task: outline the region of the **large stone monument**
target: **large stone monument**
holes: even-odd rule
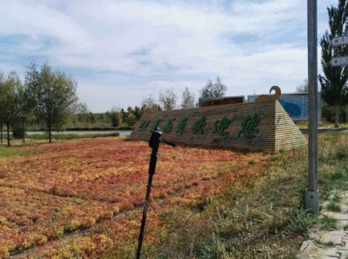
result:
[[[253,103],[232,104],[199,108],[176,110],[170,111],[152,112],[148,110],[144,110],[143,116],[136,125],[129,139],[132,140],[141,140],[148,141],[151,135],[152,131],[158,127],[162,130],[164,139],[172,142],[198,146],[239,148],[251,150],[269,150],[273,151],[288,150],[294,149],[307,144],[307,141],[303,135],[298,129],[292,120],[277,100],[280,95],[280,88],[275,86],[270,89],[276,91],[276,95],[265,95],[261,96]]]

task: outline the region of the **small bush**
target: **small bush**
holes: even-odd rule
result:
[[[344,147],[340,148],[337,152],[337,159],[339,160],[343,160],[347,158],[348,156],[348,148]]]
[[[337,228],[337,221],[338,223],[337,219],[331,218],[333,217],[325,216],[321,219],[320,218],[320,223],[322,231],[323,230],[329,231],[336,230]]]
[[[17,125],[16,125],[13,127],[12,128],[13,137],[17,139],[21,139],[25,136],[26,136],[25,130],[23,126]]]
[[[280,160],[280,158],[278,157],[272,157],[268,159],[270,160],[268,161],[275,162]]]
[[[287,226],[289,230],[295,233],[303,233],[305,232],[314,225],[317,221],[317,217],[309,213],[308,212],[307,210],[303,209],[293,209],[290,214],[289,217],[289,225]]]
[[[253,166],[254,165],[257,163],[253,160],[249,160],[248,163],[248,164]]]
[[[333,202],[331,202],[327,205],[327,209],[328,211],[337,212],[341,212],[341,207],[337,204]]]

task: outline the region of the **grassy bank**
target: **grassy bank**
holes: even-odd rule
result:
[[[118,137],[119,135],[119,133],[110,133],[106,134],[53,134],[52,137],[53,140],[58,140],[56,141],[63,140],[67,140],[82,139],[91,138],[110,137]],[[31,134],[33,135],[28,135],[27,139],[42,140],[48,139],[48,138],[47,134]]]
[[[318,123],[318,127],[321,128],[334,128],[334,123],[332,123],[324,121],[319,121]],[[296,124],[298,128],[306,128],[304,129],[308,128],[308,121],[297,121]],[[348,123],[341,123],[338,125],[342,128],[348,128]]]
[[[111,137],[118,137],[120,133],[108,133],[104,134],[53,134],[52,137],[52,142],[61,141],[73,140],[84,139],[98,138]],[[48,142],[48,135],[46,134],[34,134],[30,135],[25,136],[25,145],[30,145]],[[24,145],[22,139],[11,139],[11,145],[15,146],[19,146]],[[3,137],[3,142],[0,146],[6,146],[7,144],[7,135],[6,133]]]
[[[267,166],[262,169],[261,175],[244,178],[230,188],[220,197],[203,197],[197,205],[173,210],[167,210],[162,216],[163,227],[150,230],[158,232],[158,239],[146,243],[143,250],[144,258],[233,258],[237,259],[268,258],[294,258],[301,244],[306,238],[308,229],[316,224],[319,228],[330,230],[335,229],[337,221],[326,216],[320,220],[307,214],[303,208],[304,204],[304,191],[307,185],[307,150],[304,148],[296,151],[280,154],[276,154],[269,159]],[[319,155],[320,167],[320,189],[322,201],[330,199],[334,202],[338,192],[347,189],[348,173],[347,161],[348,155],[348,137],[345,133],[321,134]],[[133,258],[136,244],[130,244],[114,255],[120,258]]]
[[[104,131],[121,130],[133,130],[134,127],[129,126],[111,127],[92,126],[88,126],[90,127],[69,127],[59,130],[62,131]],[[26,130],[30,131],[45,131],[48,129],[38,128],[33,128],[29,129]],[[52,130],[55,131],[57,130]]]
[[[23,150],[16,148],[9,148],[0,146],[0,159],[1,157],[10,156],[14,156],[23,155],[28,153],[28,151]]]

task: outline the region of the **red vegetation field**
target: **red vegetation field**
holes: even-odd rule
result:
[[[126,242],[136,245],[147,181],[150,149],[145,142],[131,142],[121,138],[107,138],[101,139],[63,142],[24,148],[30,151],[27,155],[0,158],[0,258],[6,258],[18,254],[17,258],[69,258],[74,257],[97,258],[108,251],[116,251]],[[167,208],[181,205],[190,206],[198,202],[204,197],[216,196],[241,176],[256,172],[268,156],[258,153],[244,153],[227,150],[206,149],[187,147],[170,147],[162,144],[153,184],[147,229],[160,228],[162,223],[157,216]],[[151,242],[151,231],[146,231],[146,239]]]

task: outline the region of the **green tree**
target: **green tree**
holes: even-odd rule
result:
[[[227,90],[227,87],[223,84],[222,83],[220,78],[218,76],[217,79],[215,83],[212,82],[212,80],[208,80],[207,84],[201,89],[200,94],[200,98],[207,99],[205,98],[210,98],[223,97],[225,94]]]
[[[182,95],[182,101],[181,108],[183,109],[194,108],[195,106],[195,95],[189,91],[189,90],[186,86],[185,90]]]
[[[142,103],[141,102],[142,107],[145,106],[150,109],[150,110],[154,112],[156,111],[160,111],[162,110],[161,106],[157,103],[156,102],[152,95],[148,95],[150,96],[143,98]]]
[[[88,121],[93,125],[96,123],[97,119],[96,115],[91,112],[90,112],[88,117]]]
[[[322,97],[327,104],[335,107],[335,127],[339,128],[339,116],[340,106],[348,105],[348,90],[347,86],[348,74],[348,67],[335,67],[331,66],[330,62],[333,57],[342,56],[348,56],[348,47],[346,46],[333,47],[331,44],[331,40],[336,36],[342,36],[348,32],[348,28],[346,24],[348,15],[348,5],[347,0],[339,0],[337,7],[332,6],[327,8],[328,11],[330,32],[326,31],[320,42],[321,48],[321,62],[324,74],[325,76],[319,75],[319,80],[321,84],[322,92]]]
[[[18,115],[20,110],[20,96],[24,93],[24,89],[18,76],[15,72],[11,72],[5,80],[4,74],[0,74],[0,117],[2,122],[6,125],[7,129],[7,134],[8,146],[11,146],[10,127],[14,125],[18,119]]]
[[[90,112],[88,108],[87,104],[83,103],[79,103],[77,106],[76,113],[78,122],[85,124],[88,122]]]
[[[159,103],[160,103],[163,110],[166,111],[174,110],[177,108],[177,104],[178,98],[177,94],[175,93],[173,88],[169,89],[167,89],[164,91],[161,90],[159,96]]]
[[[100,118],[102,123],[107,123],[108,122],[108,118],[107,114],[101,114]]]
[[[306,80],[308,79],[304,80],[303,84],[299,85],[296,89],[296,92],[301,93],[307,93],[308,91],[308,80]]]
[[[136,124],[137,120],[137,119],[134,113],[133,112],[129,112],[131,113],[128,113],[127,121],[127,125],[130,126],[134,126]]]
[[[52,141],[52,129],[60,129],[67,121],[69,117],[73,112],[78,100],[76,93],[77,83],[71,76],[67,76],[64,72],[54,71],[46,62],[41,68],[39,72],[34,62],[27,68],[26,83],[29,93],[30,101],[33,105],[34,109],[33,110],[36,116],[37,121],[45,127],[48,131],[50,144]]]
[[[128,114],[127,111],[126,113],[122,107],[121,112],[122,118],[122,122],[126,122]]]
[[[3,123],[4,122],[0,121],[0,140],[2,144],[3,142]]]
[[[122,113],[119,108],[113,107],[109,113],[111,118],[111,123],[113,127],[117,127],[121,126],[122,122]]]
[[[29,98],[29,94],[28,87],[24,86],[21,91],[18,92],[18,108],[17,119],[16,123],[15,128],[17,131],[17,135],[18,137],[22,137],[23,143],[25,143],[25,138],[26,124],[27,120],[31,117],[32,113],[32,106],[30,105]],[[15,130],[13,130],[13,135],[15,135]]]
[[[137,120],[141,120],[140,119],[142,115],[142,112],[140,108],[137,106],[135,106],[134,111],[135,117],[136,115]]]

